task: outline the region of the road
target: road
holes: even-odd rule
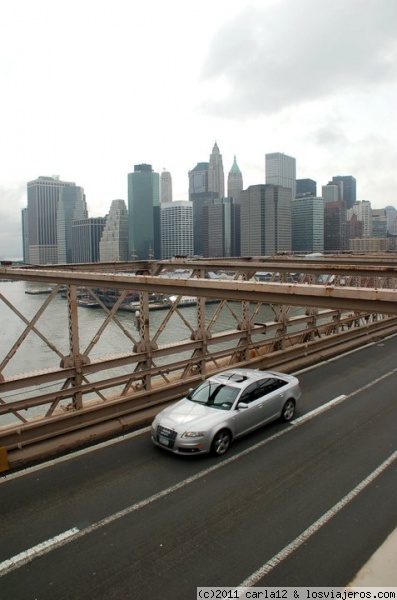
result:
[[[291,424],[274,423],[235,443],[224,458],[174,456],[152,446],[147,430],[31,469],[0,477],[0,599],[21,600],[195,599],[197,586],[345,586],[397,524],[397,427],[397,336],[300,373],[303,395],[297,416]]]

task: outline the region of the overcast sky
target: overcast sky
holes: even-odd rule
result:
[[[188,171],[201,161],[207,161],[216,140],[222,155],[226,178],[235,154],[246,186],[265,182],[265,153],[282,152],[297,158],[297,177],[317,180],[318,192],[335,175],[353,175],[357,180],[358,200],[370,200],[374,209],[397,204],[397,0],[87,0],[0,0],[0,257],[18,257],[22,255],[20,210],[27,205],[26,182],[41,176],[56,176],[84,187],[90,217],[106,215],[113,199],[127,199],[127,175],[137,163],[150,163],[159,174],[165,168],[172,173],[174,200],[188,200]]]

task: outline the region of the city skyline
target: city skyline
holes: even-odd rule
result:
[[[395,116],[397,36],[397,3],[392,0],[337,0],[319,5],[318,0],[238,0],[234,2],[201,0],[192,27],[192,4],[177,0],[166,3],[152,0],[135,10],[132,2],[121,0],[111,3],[90,0],[77,4],[60,0],[53,4],[45,0],[5,0],[0,27],[0,74],[2,83],[0,141],[0,257],[22,257],[21,211],[27,204],[26,183],[42,176],[58,175],[64,181],[75,181],[84,188],[89,216],[104,216],[115,198],[127,200],[127,176],[136,164],[150,163],[156,173],[171,172],[174,200],[188,200],[188,173],[200,161],[208,161],[215,139],[221,152],[226,177],[236,158],[244,178],[244,188],[265,183],[265,154],[279,152],[296,158],[296,178],[316,180],[319,192],[334,176],[352,175],[357,181],[357,200],[369,200],[375,209],[397,204],[397,141]]]

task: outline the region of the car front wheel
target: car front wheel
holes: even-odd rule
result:
[[[295,413],[295,403],[294,401],[290,399],[284,404],[281,415],[282,420],[289,422],[293,417]]]
[[[225,454],[229,448],[231,441],[231,436],[229,432],[225,430],[221,430],[214,436],[211,447],[211,453],[216,456],[221,456]]]

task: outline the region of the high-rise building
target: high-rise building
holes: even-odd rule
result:
[[[57,214],[57,236],[58,258],[58,263],[71,263],[73,251],[72,236],[72,224],[74,220],[88,218],[88,214],[84,192],[83,188],[76,186],[66,186],[61,188],[59,198]]]
[[[21,212],[22,228],[22,239],[23,257],[23,261],[25,264],[28,262],[29,250],[29,239],[28,234],[29,236],[28,217],[28,209],[24,208]]]
[[[213,203],[203,206],[203,257],[231,257],[240,255],[240,205],[231,197],[213,199]]]
[[[193,223],[194,255],[203,255],[203,237],[204,233],[203,226],[203,207],[209,204],[213,204],[214,199],[219,197],[218,192],[213,192],[209,191],[209,162],[200,162],[188,173],[189,179],[189,199],[193,204]]]
[[[27,263],[40,265],[47,264],[56,264],[58,260],[57,214],[61,190],[65,187],[75,186],[75,183],[62,181],[58,178],[54,177],[43,177],[41,176],[37,179],[27,183],[27,215],[25,222],[28,228],[25,247],[27,251],[25,258]]]
[[[385,209],[371,209],[372,225],[372,237],[376,238],[383,237],[387,237],[387,214]]]
[[[168,259],[174,256],[193,256],[193,204],[189,201],[173,201],[175,202],[161,203],[161,259]]]
[[[266,184],[258,184],[250,187],[242,192],[240,203],[241,256],[270,256],[278,253],[291,251],[291,215],[292,193],[290,188]]]
[[[349,222],[353,216],[356,216],[357,220],[362,223],[362,237],[372,237],[372,220],[371,205],[370,201],[363,200],[355,202],[352,207],[347,210],[347,221]]]
[[[323,252],[324,248],[324,202],[323,198],[308,196],[302,196],[292,200],[292,250],[295,252],[303,252],[307,253],[318,252]]]
[[[215,142],[210,158],[208,172],[208,191],[216,193],[220,198],[224,197],[224,174],[222,158],[217,143]]]
[[[296,197],[308,196],[317,197],[317,185],[315,180],[309,179],[296,179]]]
[[[103,230],[99,246],[100,262],[126,261],[129,259],[128,250],[128,211],[124,200],[118,199],[112,201],[109,213],[106,218],[106,224]]]
[[[236,160],[236,156],[234,156],[234,161],[228,175],[227,186],[227,191],[228,197],[234,198],[237,203],[240,199],[243,188],[243,179],[242,174],[237,164]]]
[[[339,199],[344,201],[347,209],[352,208],[356,200],[356,179],[352,176],[334,176],[331,182],[340,185],[340,197]]]
[[[90,263],[99,262],[99,245],[106,222],[106,217],[97,217],[95,218],[87,218],[73,221],[72,226],[72,245],[73,243],[72,260],[73,263]]]
[[[346,204],[340,200],[335,202],[325,202],[324,207],[324,251],[331,252],[336,252],[343,251],[348,249],[346,230],[347,217]]]
[[[134,165],[134,172],[128,174],[128,202],[129,224],[129,254],[130,258],[145,259],[152,258],[159,259],[161,254],[160,241],[160,213],[159,190],[159,174],[154,172],[151,165],[147,164]]]
[[[160,177],[160,203],[167,203],[172,202],[173,198],[172,193],[172,179],[171,174],[168,170],[163,170]]]
[[[336,183],[330,182],[322,187],[322,196],[325,202],[337,202],[342,200],[341,191],[341,185]]]
[[[296,192],[296,159],[282,153],[271,153],[265,155],[266,171],[266,184],[272,184],[272,185],[285,187],[291,189],[292,193],[292,198],[295,198]]]

